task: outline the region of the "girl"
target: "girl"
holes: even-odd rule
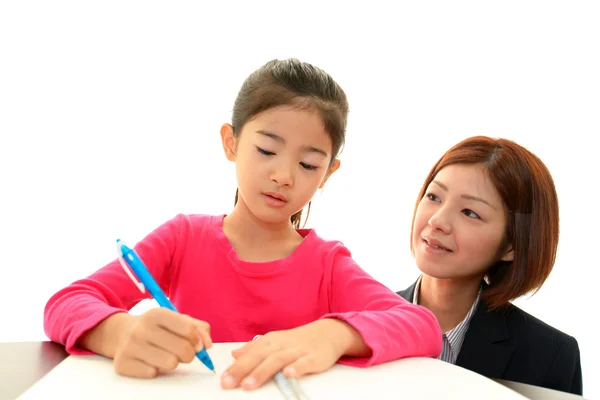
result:
[[[434,315],[425,308],[407,302],[368,275],[352,259],[349,251],[340,242],[323,240],[313,230],[299,229],[302,211],[316,192],[340,166],[337,156],[344,141],[348,109],[345,93],[329,75],[314,66],[293,59],[269,62],[250,75],[244,83],[235,102],[231,124],[224,124],[220,131],[225,157],[235,163],[238,185],[235,207],[229,215],[178,215],[149,234],[135,248],[151,273],[182,314],[162,308],[153,309],[137,317],[126,312],[144,297],[115,260],[88,277],[69,285],[50,298],[45,309],[45,331],[51,340],[64,344],[70,354],[98,353],[114,359],[114,367],[119,374],[137,377],[155,377],[161,369],[174,369],[179,363],[193,360],[195,352],[216,342],[249,342],[232,354],[236,360],[222,375],[221,384],[224,388],[256,389],[282,369],[289,377],[324,371],[344,356],[343,363],[363,367],[405,357],[435,357],[441,352],[441,332]],[[259,340],[251,340],[258,334],[265,334]]]
[[[451,148],[433,167],[420,192],[414,213],[411,235],[411,249],[422,274],[412,286],[398,293],[408,301],[425,306],[435,314],[444,333],[441,359],[490,377],[520,382],[579,394],[583,393],[579,350],[576,340],[515,307],[510,301],[540,288],[550,273],[554,264],[559,234],[558,200],[552,177],[543,162],[530,152],[512,141],[478,136],[467,139]]]

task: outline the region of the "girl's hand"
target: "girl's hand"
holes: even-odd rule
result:
[[[208,323],[193,318],[164,308],[154,308],[138,316],[128,316],[115,333],[119,336],[114,357],[114,368],[120,375],[143,378],[153,378],[162,370],[173,370],[181,363],[190,363],[195,357],[196,353],[204,347],[208,348],[212,346]]]
[[[294,329],[269,333],[246,344],[242,347],[233,351],[232,355],[237,360],[223,373],[221,383],[223,388],[228,389],[235,388],[241,385],[245,389],[250,390],[260,387],[277,373],[283,370],[284,375],[288,377],[297,377],[307,374],[323,372],[328,369],[352,349],[361,348],[364,344],[359,334],[349,325],[341,320],[333,319],[322,319]]]

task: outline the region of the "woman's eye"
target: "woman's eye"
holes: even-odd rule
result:
[[[466,209],[462,211],[464,214],[471,218],[477,219],[481,219],[478,214],[469,209]]]
[[[431,193],[427,193],[425,196],[430,200],[435,202],[439,202],[440,200],[436,195]]]

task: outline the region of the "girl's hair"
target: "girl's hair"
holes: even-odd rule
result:
[[[313,109],[318,113],[332,142],[332,151],[331,166],[339,154],[344,143],[349,107],[345,93],[329,74],[312,65],[295,59],[279,60],[274,59],[268,62],[250,75],[243,84],[234,103],[232,122],[234,137],[238,138],[244,125],[260,113],[277,106],[289,105],[304,109]],[[291,221],[296,230],[301,226],[302,209],[291,217]],[[239,197],[237,190],[234,205]],[[309,213],[311,203],[307,206]]]
[[[483,136],[469,138],[457,144],[445,153],[431,170],[420,191],[413,217],[413,225],[417,208],[429,185],[441,169],[452,164],[482,164],[503,201],[506,213],[506,230],[504,240],[498,254],[498,258],[508,249],[514,250],[514,258],[512,262],[498,261],[489,268],[486,277],[489,287],[482,292],[482,297],[490,309],[499,309],[507,306],[509,302],[533,290],[537,291],[549,276],[555,261],[559,237],[559,209],[557,193],[551,174],[542,161],[528,150],[514,142],[506,139],[495,139]],[[411,239],[411,251],[414,251]]]

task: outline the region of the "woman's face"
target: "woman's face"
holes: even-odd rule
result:
[[[443,279],[457,279],[484,276],[489,268],[498,260],[511,261],[513,256],[512,251],[500,252],[506,230],[506,212],[501,197],[481,164],[453,164],[440,170],[428,187],[416,210],[413,227],[412,241],[416,263],[421,271],[430,276]]]

